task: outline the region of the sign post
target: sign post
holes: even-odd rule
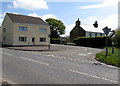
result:
[[[111,30],[111,29],[106,26],[106,27],[102,29],[104,32],[106,36],[106,56],[108,56],[108,47],[107,49],[108,44],[107,37],[109,33]]]
[[[50,44],[49,42],[48,48],[50,51]],[[49,34],[48,36],[50,39],[51,34]]]

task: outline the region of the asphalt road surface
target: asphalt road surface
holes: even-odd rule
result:
[[[2,51],[2,79],[7,81],[12,84],[118,84],[118,68],[110,67],[103,65],[97,65],[93,63],[87,62],[83,60],[78,62],[67,59],[62,58],[57,58],[53,56],[49,55],[44,55],[26,51],[12,50],[3,48]]]

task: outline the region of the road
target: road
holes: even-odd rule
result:
[[[75,61],[68,59],[63,58],[65,57],[59,58],[57,58],[53,56],[49,55],[43,55],[41,54],[28,51],[26,51],[12,50],[3,48],[2,51],[2,78],[12,84],[118,84],[118,68],[109,67],[104,65],[97,65],[93,63],[84,61],[84,60],[77,62],[79,61]]]

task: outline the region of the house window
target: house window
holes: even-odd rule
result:
[[[6,38],[5,39],[5,35],[3,38],[4,42]]]
[[[90,38],[92,36],[91,32],[90,34],[89,32]]]
[[[97,33],[95,33],[95,36],[97,36]]]
[[[6,28],[3,28],[3,32],[6,32]]]
[[[46,42],[46,38],[40,38],[40,42]]]
[[[38,31],[42,32],[46,32],[46,28],[40,28],[40,30]]]
[[[26,42],[27,38],[28,37],[19,37],[19,42]]]
[[[27,27],[23,26],[19,26],[19,31],[27,31]]]
[[[100,36],[102,36],[102,33],[100,33]]]

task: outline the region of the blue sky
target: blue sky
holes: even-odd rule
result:
[[[120,0],[106,0],[99,2],[83,2],[79,1],[75,2],[56,2],[50,2],[42,0],[13,0],[10,2],[6,1],[2,2],[2,7],[1,5],[2,11],[0,14],[0,21],[1,23],[3,19],[6,12],[21,14],[26,15],[38,17],[40,17],[44,20],[50,17],[53,18],[58,19],[64,22],[64,23],[66,27],[66,32],[65,36],[68,35],[69,35],[70,30],[74,27],[74,23],[79,17],[82,24],[87,24],[91,25],[95,22],[93,21],[98,21],[99,25],[100,25],[101,29],[106,26],[111,27],[109,28],[115,29],[117,27],[118,13],[118,1]]]

